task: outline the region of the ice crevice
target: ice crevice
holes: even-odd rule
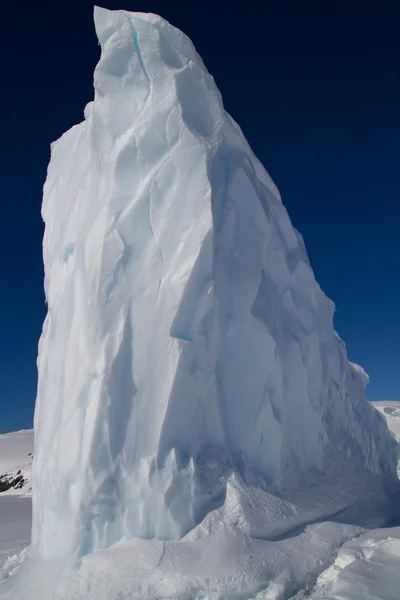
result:
[[[146,69],[141,52],[138,37],[137,31],[133,24],[132,19],[128,17],[129,22],[132,32],[134,44],[141,67],[144,75],[147,81],[148,87],[148,91],[144,101],[146,102],[151,92],[151,82]]]

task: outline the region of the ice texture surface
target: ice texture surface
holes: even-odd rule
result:
[[[191,597],[246,597],[266,587],[277,596],[294,590],[331,557],[332,550],[370,521],[380,524],[388,513],[396,472],[396,445],[382,417],[364,400],[365,372],[347,361],[345,347],[332,325],[334,306],[316,283],[301,236],[294,230],[274,183],[253,154],[239,127],[224,110],[220,93],[189,39],[157,15],[95,9],[95,24],[102,51],[94,76],[95,98],[85,109],[85,119],[53,144],[43,199],[45,284],[48,310],[39,347],[39,382],[36,408],[32,548],[33,559],[73,565],[68,583],[57,577],[58,598]]]

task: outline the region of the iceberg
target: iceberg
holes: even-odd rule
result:
[[[15,586],[12,597],[53,598],[211,598],[288,597],[326,567],[337,546],[368,527],[382,525],[391,513],[396,486],[397,446],[381,416],[363,398],[367,377],[361,368],[347,361],[345,346],[333,329],[334,306],[317,284],[300,234],[293,227],[273,181],[253,153],[239,127],[225,111],[219,91],[188,37],[157,15],[95,8],[95,24],[102,54],[94,74],[95,98],[85,107],[85,120],[53,143],[43,199],[45,286],[48,309],[39,346],[33,482],[33,518],[31,560],[6,586]],[[57,565],[50,583],[47,565]]]

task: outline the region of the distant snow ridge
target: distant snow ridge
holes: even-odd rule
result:
[[[39,350],[39,381],[35,420],[36,444],[34,468],[33,557],[36,561],[57,560],[57,564],[76,565],[66,579],[57,576],[55,598],[225,598],[234,592],[244,599],[266,587],[270,598],[294,591],[328,562],[334,549],[369,521],[381,523],[387,517],[396,479],[396,448],[383,419],[364,399],[365,373],[347,360],[345,348],[332,326],[333,305],[316,282],[300,235],[294,230],[274,184],[252,152],[237,124],[224,111],[220,94],[189,39],[157,15],[95,9],[95,24],[103,53],[94,74],[95,98],[85,109],[85,121],[67,132],[53,146],[43,200],[45,283],[48,308]]]
[[[30,543],[32,506],[31,497],[31,468],[34,446],[33,430],[23,430],[0,435],[0,581],[16,573],[17,567],[27,555],[27,551],[20,552]]]
[[[0,434],[0,494],[4,494],[31,495],[31,471],[33,456],[33,430],[22,430],[20,431],[4,434]]]

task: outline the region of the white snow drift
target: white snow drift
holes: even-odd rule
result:
[[[366,525],[387,519],[396,473],[396,450],[383,418],[364,399],[365,373],[347,361],[345,347],[332,328],[333,305],[316,283],[300,235],[294,230],[274,184],[249,147],[236,123],[225,113],[219,92],[188,38],[156,15],[95,9],[95,24],[103,53],[94,74],[95,98],[85,109],[85,120],[54,143],[43,200],[45,282],[48,310],[39,349],[39,383],[35,419],[36,435],[32,562],[15,580],[21,599],[42,583],[34,574],[46,561],[70,572],[55,577],[48,598],[201,598],[247,597],[266,587],[275,595],[293,592],[326,564],[335,548]]]
[[[309,597],[313,600],[398,600],[400,585],[400,527],[374,530],[347,543],[341,548],[333,565],[324,572],[318,579],[315,590]]]

